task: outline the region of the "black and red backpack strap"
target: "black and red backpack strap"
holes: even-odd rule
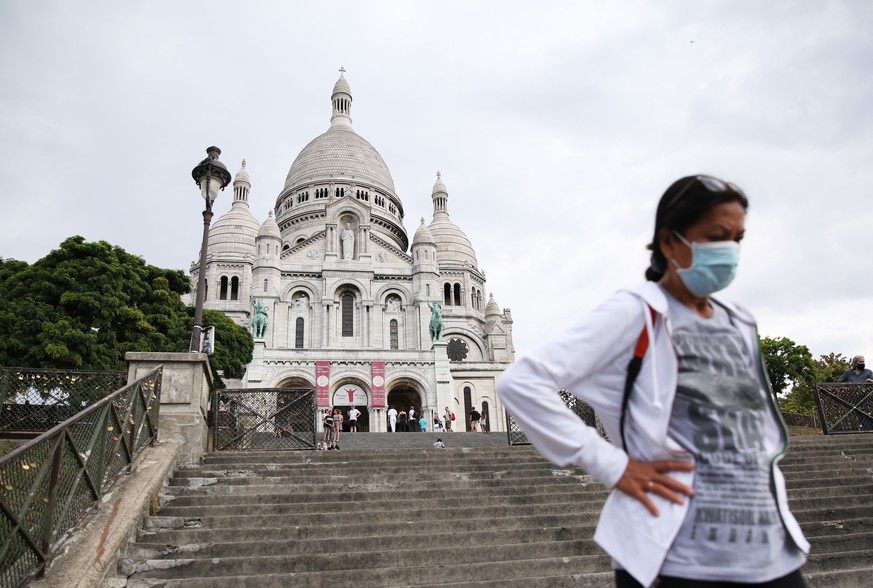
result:
[[[625,423],[630,396],[635,382],[641,370],[642,362],[646,354],[649,344],[649,335],[645,322],[636,345],[633,356],[628,365],[628,369],[623,394],[620,417],[620,430],[622,445],[626,451],[627,447],[625,437]],[[652,307],[647,305],[652,317],[652,323],[654,324],[656,312]]]

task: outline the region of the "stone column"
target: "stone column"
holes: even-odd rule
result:
[[[179,457],[179,462],[185,464],[199,464],[202,456],[207,449],[207,421],[209,390],[212,383],[212,376],[207,355],[199,353],[170,353],[128,352],[125,356],[128,366],[128,383],[132,382],[159,366],[163,366],[159,426],[159,440],[172,438],[183,444]]]

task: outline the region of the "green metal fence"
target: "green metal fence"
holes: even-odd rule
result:
[[[72,371],[68,370],[46,370],[27,368],[0,368],[0,436],[7,438],[32,438],[66,420],[126,384],[127,372]]]
[[[815,389],[815,398],[821,421],[823,430],[826,435],[852,433],[873,433],[873,384],[867,383],[818,383]]]
[[[43,571],[50,557],[69,535],[78,522],[145,447],[157,439],[162,368],[157,368],[139,380],[112,393],[0,459],[0,588],[16,588]]]

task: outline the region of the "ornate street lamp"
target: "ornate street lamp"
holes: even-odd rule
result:
[[[231,182],[231,175],[223,163],[218,159],[221,152],[218,147],[212,146],[207,148],[207,158],[200,162],[192,171],[192,175],[200,190],[205,202],[205,209],[202,214],[204,222],[195,306],[194,324],[189,348],[190,352],[200,352],[203,308],[205,295],[206,267],[209,229],[213,215],[212,204],[215,200],[219,191],[224,189]]]

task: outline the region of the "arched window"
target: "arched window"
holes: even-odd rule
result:
[[[227,276],[222,276],[220,279],[220,285],[219,300],[227,300],[228,294],[228,280]]]
[[[429,297],[430,297],[431,293],[430,288],[430,284],[426,284],[426,296]]]
[[[295,348],[300,349],[304,348],[304,319],[301,317],[297,317],[295,325]]]
[[[268,292],[268,279],[265,279],[263,285],[263,292],[266,293]]]
[[[346,293],[342,295],[341,302],[342,307],[341,310],[342,315],[341,319],[342,337],[354,337],[354,296],[350,293]]]
[[[451,284],[447,283],[444,286],[444,303],[447,307],[451,305]]]
[[[208,299],[208,279],[204,279],[204,300]]]
[[[399,349],[398,328],[398,322],[396,319],[392,319],[389,324],[390,338],[390,349],[395,350]]]
[[[461,287],[459,283],[454,284],[454,298],[456,306],[461,306],[462,302]]]
[[[231,289],[230,300],[239,300],[239,278],[235,276],[231,280]]]
[[[471,425],[470,414],[473,408],[471,396],[471,389],[467,385],[464,389],[464,397],[465,415],[464,417],[465,429],[468,433],[471,431]]]

